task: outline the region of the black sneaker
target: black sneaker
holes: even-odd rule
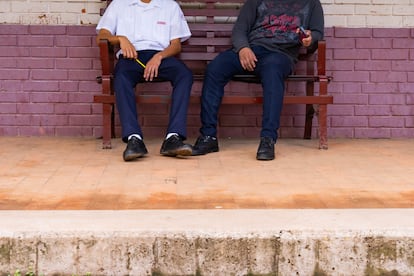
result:
[[[165,140],[164,141],[162,145],[160,150],[160,154],[167,156],[175,156],[179,155],[184,156],[191,156],[192,154],[192,146],[188,144],[183,143],[183,139],[178,135],[172,135],[171,137]]]
[[[274,147],[275,142],[272,138],[268,137],[261,137],[260,143],[258,148],[257,153],[256,159],[259,160],[272,160],[275,158]]]
[[[148,152],[144,143],[141,139],[138,138],[133,136],[128,141],[127,146],[124,152],[123,153],[123,157],[124,161],[130,161],[143,156],[147,154]]]
[[[214,152],[218,152],[219,150],[218,141],[216,137],[210,136],[199,136],[197,139],[195,144],[193,148],[193,154],[194,156],[199,155],[204,155],[208,153]]]

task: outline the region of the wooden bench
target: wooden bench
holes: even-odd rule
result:
[[[184,43],[179,58],[183,60],[194,73],[194,83],[190,103],[200,103],[201,85],[206,64],[214,58],[219,53],[231,47],[230,37],[233,24],[245,0],[180,0],[179,3],[186,17],[193,36]],[[301,84],[294,87],[300,87],[299,92],[285,94],[284,104],[302,104],[306,106],[305,116],[304,139],[310,139],[312,132],[312,122],[315,112],[318,116],[319,149],[328,149],[327,132],[327,105],[333,103],[333,97],[328,94],[328,84],[331,78],[326,75],[326,41],[320,41],[313,49],[302,49],[297,67],[297,71],[288,77],[287,84],[292,82]],[[115,55],[118,45],[111,45],[105,40],[101,40],[99,45],[102,68],[102,76],[97,76],[97,81],[102,84],[102,94],[94,95],[94,102],[103,104],[103,148],[111,148],[111,138],[115,137],[114,107],[115,101],[113,86],[113,69],[116,62]],[[259,87],[260,80],[253,75],[246,74],[235,76],[233,82],[242,83],[242,86],[227,84],[222,104],[259,104],[263,101]],[[150,83],[145,83],[137,85],[137,103],[151,104],[170,103],[170,90],[166,89],[167,83],[158,80]],[[259,88],[252,92],[252,84]],[[108,4],[111,0],[105,0]]]

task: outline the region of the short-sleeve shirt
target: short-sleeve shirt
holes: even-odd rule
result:
[[[179,5],[173,0],[151,0],[148,4],[138,0],[114,0],[108,7],[98,24],[95,30],[105,29],[109,31],[114,35],[126,36],[134,46],[137,51],[144,50],[157,50],[161,51],[168,47],[171,40],[179,38],[182,41],[187,40],[191,35],[187,22]]]

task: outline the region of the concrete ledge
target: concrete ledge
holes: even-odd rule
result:
[[[38,275],[84,275],[88,273],[95,275],[414,275],[414,209],[357,209],[273,210],[147,210],[115,211],[0,211],[0,275],[14,272],[17,268],[23,271],[31,269]]]

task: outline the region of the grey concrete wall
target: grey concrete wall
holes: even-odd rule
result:
[[[352,210],[240,210],[120,211],[0,211],[0,275],[6,275],[18,269],[25,273],[30,270],[39,275],[122,275],[403,275],[414,275],[414,225],[412,219],[414,211],[410,209],[356,209]]]

